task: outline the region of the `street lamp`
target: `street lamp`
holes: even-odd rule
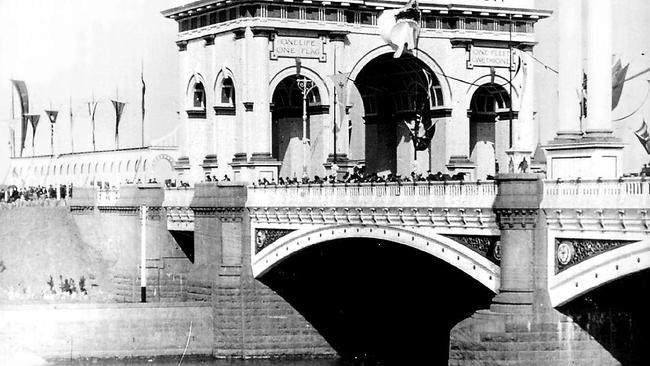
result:
[[[307,96],[316,85],[313,81],[307,78],[302,78],[297,80],[297,84],[302,93],[302,127],[303,159],[303,177],[307,176],[307,160],[309,140],[307,137]]]

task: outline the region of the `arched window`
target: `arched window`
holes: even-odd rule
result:
[[[193,87],[192,94],[192,107],[195,109],[205,109],[205,89],[202,83],[200,82],[196,82]]]
[[[235,106],[235,93],[234,84],[231,77],[225,77],[222,81],[221,86],[220,99],[219,103],[223,106]]]

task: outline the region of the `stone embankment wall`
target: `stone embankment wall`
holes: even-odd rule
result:
[[[28,352],[47,359],[61,359],[95,357],[126,357],[168,355],[182,355],[187,344],[186,354],[211,355],[213,350],[212,336],[213,332],[212,309],[210,305],[156,304],[41,304],[37,305],[0,305],[0,342],[13,347],[17,350]]]
[[[124,357],[135,356],[177,355],[183,354],[191,322],[192,330],[187,353],[223,357],[334,356],[335,352],[310,324],[282,298],[252,277],[250,266],[248,214],[244,208],[246,189],[241,186],[220,187],[204,186],[204,193],[212,200],[195,202],[203,214],[196,221],[197,229],[193,244],[194,260],[190,260],[167,229],[164,209],[154,206],[161,191],[149,190],[131,192],[131,201],[116,207],[96,208],[93,194],[84,195],[79,189],[66,207],[14,207],[0,212],[6,225],[0,226],[0,259],[7,267],[0,275],[1,290],[6,290],[10,284],[2,279],[14,281],[13,298],[0,301],[0,343],[46,358]],[[139,194],[154,207],[147,222],[147,304],[140,304],[140,220],[137,202]],[[57,277],[60,272],[66,278],[92,274],[94,286],[88,283],[88,295],[61,293]],[[54,278],[56,294],[52,294],[47,283],[50,272]],[[29,279],[20,278],[29,273]]]

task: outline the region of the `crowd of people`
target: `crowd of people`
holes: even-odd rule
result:
[[[425,174],[413,172],[408,176],[395,175],[388,171],[379,173],[375,172],[371,173],[367,173],[364,166],[355,166],[351,172],[333,174],[323,177],[317,175],[312,178],[304,177],[300,179],[296,177],[292,178],[288,177],[285,178],[279,177],[277,182],[273,179],[270,181],[266,178],[259,179],[254,185],[259,186],[271,186],[278,185],[283,186],[288,185],[321,184],[350,183],[356,184],[359,183],[391,183],[424,182],[449,181],[464,181],[466,174],[461,172],[453,175],[446,174],[439,171],[434,174],[429,171]]]
[[[57,187],[53,185],[49,185],[48,187],[42,186],[34,186],[22,187],[20,188],[14,185],[7,186],[0,189],[0,202],[7,203],[14,203],[20,201],[34,201],[49,200],[64,199],[67,197],[72,197],[72,184],[68,185],[60,185]]]

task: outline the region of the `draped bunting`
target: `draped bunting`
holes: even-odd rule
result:
[[[25,82],[21,80],[15,80],[11,80],[13,86],[15,87],[18,93],[21,105],[22,114],[21,123],[21,145],[20,156],[22,156],[22,153],[25,147],[25,143],[26,137],[27,132],[28,120],[26,116],[29,112],[29,102],[28,93]]]
[[[116,123],[115,132],[116,148],[119,148],[119,125],[123,110],[126,103],[113,100],[111,100],[116,112]]]
[[[49,119],[51,124],[55,124],[58,115],[58,111],[46,110],[45,111],[45,112]]]
[[[637,131],[634,132],[637,137],[644,148],[649,155],[650,153],[650,135],[648,132],[648,127],[644,119],[641,126]]]

